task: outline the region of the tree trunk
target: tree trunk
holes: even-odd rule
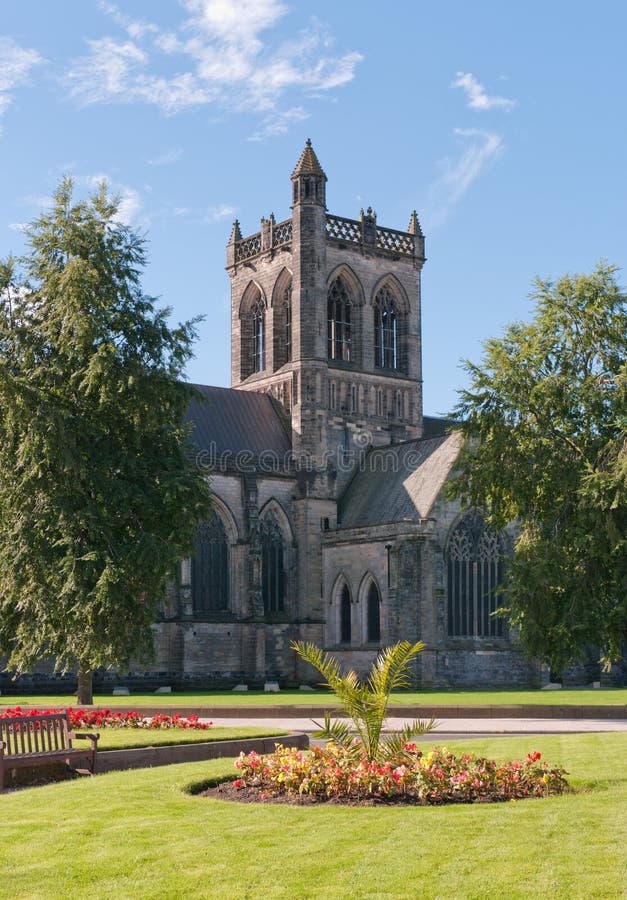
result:
[[[78,682],[77,698],[77,702],[80,706],[93,704],[93,688],[92,677],[93,673],[90,669],[86,669],[79,665],[77,678]]]

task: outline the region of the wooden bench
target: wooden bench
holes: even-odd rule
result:
[[[89,774],[94,772],[99,734],[77,733],[70,730],[68,712],[4,718],[0,718],[0,794],[4,789],[4,771],[20,768],[37,767],[59,762],[63,762],[72,768],[72,761],[81,760],[86,761]],[[74,740],[86,740],[90,742],[90,748],[73,747]]]

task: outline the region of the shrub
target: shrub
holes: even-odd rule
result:
[[[412,644],[406,640],[380,651],[366,680],[361,681],[353,669],[342,675],[338,660],[311,643],[293,642],[291,646],[303,659],[317,669],[325,679],[324,685],[332,689],[346,713],[353,721],[363,752],[369,760],[384,760],[402,754],[404,748],[411,738],[430,732],[437,726],[433,717],[427,722],[419,720],[405,724],[402,730],[382,738],[381,734],[392,691],[404,690],[410,686],[410,664],[424,648],[424,642]],[[354,743],[348,723],[333,721],[327,713],[323,725],[314,721],[320,730],[314,735],[341,745],[349,753],[353,752]]]
[[[565,770],[551,767],[542,761],[540,752],[528,753],[524,761],[499,762],[467,753],[457,756],[445,747],[438,747],[423,754],[414,743],[407,743],[398,758],[391,758],[382,763],[369,759],[361,742],[356,739],[351,749],[331,742],[325,747],[314,747],[308,752],[278,745],[273,754],[241,753],[235,764],[240,777],[232,783],[235,788],[254,788],[263,796],[287,795],[296,798],[304,795],[320,800],[339,799],[358,801],[372,799],[391,802],[406,802],[421,805],[435,805],[447,803],[495,802],[561,794],[568,789]]]

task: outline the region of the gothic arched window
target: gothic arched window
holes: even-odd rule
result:
[[[352,634],[351,611],[351,600],[348,585],[344,584],[340,596],[340,643],[347,644],[351,644]]]
[[[253,374],[264,371],[266,361],[265,338],[265,301],[260,290],[256,285],[251,283],[244,293],[240,313],[240,352],[241,378],[245,379]]]
[[[275,372],[292,360],[293,346],[292,311],[292,281],[287,270],[284,270],[277,280],[273,295],[273,332],[272,336],[273,352],[273,368]]]
[[[471,511],[458,523],[450,537],[447,550],[448,588],[448,632],[449,636],[472,637],[503,637],[505,632],[503,619],[493,615],[500,603],[496,590],[505,575],[505,547],[503,538],[488,525],[478,511]]]
[[[283,300],[284,328],[284,337],[285,361],[289,363],[292,359],[292,289],[291,284],[285,289]]]
[[[252,341],[253,345],[252,352],[252,372],[262,372],[264,368],[265,311],[262,301],[259,300],[252,304],[250,313],[252,322]]]
[[[260,525],[260,536],[262,552],[262,591],[264,610],[266,614],[278,613],[284,610],[285,596],[284,541],[279,524],[273,514],[269,513],[262,521]]]
[[[400,369],[400,362],[399,329],[400,319],[397,302],[393,294],[387,287],[383,287],[376,295],[374,307],[375,357],[375,366],[381,368]]]
[[[229,549],[227,537],[223,522],[219,515],[213,510],[210,520],[200,523],[196,531],[195,546],[191,569],[192,603],[193,613],[198,614],[226,610],[229,605]]]
[[[380,592],[376,583],[372,581],[369,587],[367,595],[367,641],[370,643],[379,643],[381,638],[380,619],[380,605],[381,599]]]
[[[350,362],[352,358],[352,301],[345,283],[342,278],[338,276],[329,287],[327,308],[328,314],[328,359],[339,360]]]

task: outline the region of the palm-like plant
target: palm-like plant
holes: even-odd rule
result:
[[[433,731],[437,724],[433,717],[428,721],[418,720],[406,724],[401,731],[390,734],[382,741],[381,734],[391,693],[410,687],[409,664],[424,648],[424,642],[412,643],[403,641],[382,650],[375,661],[366,680],[361,682],[353,669],[343,675],[338,660],[323,651],[314,644],[300,641],[291,645],[301,658],[319,671],[325,679],[324,684],[334,692],[345,712],[352,720],[368,760],[384,760],[392,755],[397,758],[411,738]],[[324,724],[313,721],[320,730],[315,736],[330,740],[348,749],[353,745],[350,726],[344,721],[332,721],[329,714],[325,713]]]

